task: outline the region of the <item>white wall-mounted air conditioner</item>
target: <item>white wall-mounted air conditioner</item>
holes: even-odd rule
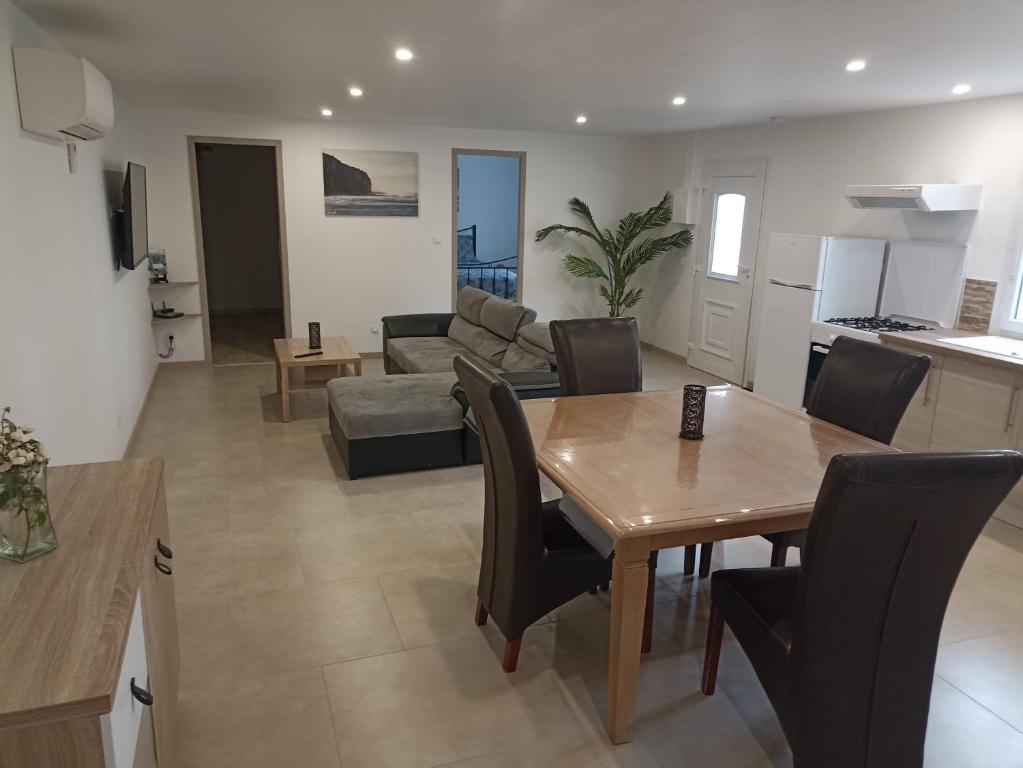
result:
[[[14,47],[13,52],[22,128],[27,131],[66,141],[99,139],[108,133],[114,125],[113,93],[109,81],[89,62],[66,52],[48,49]]]
[[[846,187],[846,197],[853,208],[864,209],[901,210],[932,212],[978,210],[982,191],[982,185],[958,184],[919,184],[915,185],[851,185]]]

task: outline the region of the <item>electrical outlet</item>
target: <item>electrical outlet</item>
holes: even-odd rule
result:
[[[371,334],[377,335],[381,333],[381,327],[379,324],[371,325],[370,330]]]

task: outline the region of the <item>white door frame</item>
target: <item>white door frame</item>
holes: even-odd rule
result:
[[[747,372],[749,368],[750,329],[758,275],[760,237],[762,225],[769,156],[752,156],[733,158],[712,158],[704,161],[700,178],[701,205],[696,243],[697,260],[694,266],[694,277],[691,294],[690,323],[688,350],[690,354],[699,342],[703,286],[709,259],[709,249],[712,237],[711,227],[714,205],[709,193],[712,178],[726,176],[744,177],[755,176],[759,178],[760,186],[759,206],[755,219],[755,230],[750,232],[754,245],[750,279],[751,290],[748,311],[746,339],[743,343],[743,369],[739,380],[747,385]]]

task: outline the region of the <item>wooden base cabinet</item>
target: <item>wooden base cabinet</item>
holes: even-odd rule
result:
[[[7,768],[170,768],[174,765],[174,721],[177,699],[179,659],[173,585],[173,558],[164,497],[162,460],[140,460],[55,468],[50,471],[49,496],[59,543],[56,551],[24,565],[0,563],[0,607],[6,619],[0,637],[0,766]]]
[[[904,451],[926,451],[930,447],[936,412],[938,394],[940,390],[943,359],[939,356],[932,356],[932,363],[927,375],[915,393],[900,423],[892,442],[893,446]]]
[[[939,355],[928,351],[932,358],[932,369],[914,397],[891,444],[901,450],[920,451],[945,451],[999,449],[1014,449],[1023,451],[1023,364],[999,364],[952,354]],[[1023,482],[1011,492],[1005,504],[995,516],[1016,525],[1023,525]],[[910,351],[927,351],[910,346]]]

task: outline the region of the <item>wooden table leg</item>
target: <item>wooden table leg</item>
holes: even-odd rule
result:
[[[281,365],[279,360],[275,360],[275,369],[276,391],[277,395],[281,393]]]
[[[608,689],[608,714],[607,729],[612,742],[619,744],[631,741],[635,710],[647,588],[649,551],[626,553],[616,551],[613,563],[611,591],[610,643]]]
[[[290,422],[289,367],[282,364],[280,367],[280,374],[279,378],[281,397],[282,422]]]
[[[362,361],[358,360],[353,364],[354,372],[355,376],[361,377],[362,373]]]

